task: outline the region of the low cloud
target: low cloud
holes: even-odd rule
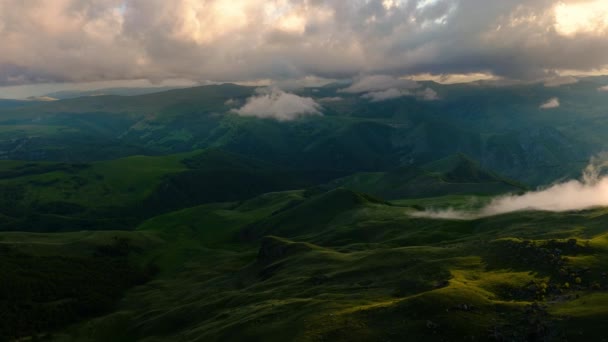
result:
[[[410,79],[404,79],[386,75],[373,75],[369,76],[365,76],[360,78],[348,87],[340,90],[340,92],[349,93],[376,93],[391,90],[394,94],[394,90],[405,90],[418,88],[419,84],[415,81]]]
[[[608,206],[608,176],[602,176],[602,172],[608,165],[605,156],[601,158],[593,158],[583,172],[582,179],[569,181],[553,185],[545,189],[529,192],[522,195],[509,195],[496,198],[479,210],[471,211],[450,209],[442,210],[432,210],[415,213],[412,216],[442,219],[474,219],[507,213],[528,210],[558,212],[583,210],[598,207]]]
[[[539,106],[540,109],[551,109],[560,107],[560,103],[559,99],[555,97],[550,99],[546,102]]]
[[[238,101],[234,99],[230,99],[226,100],[224,104],[227,106],[232,107],[238,104]]]
[[[439,100],[439,97],[436,91],[430,88],[427,88],[422,91],[418,92],[417,91],[417,96],[422,99],[428,101],[432,101]]]
[[[236,113],[241,116],[248,116],[262,118],[270,118],[282,121],[294,120],[302,116],[315,115],[322,115],[321,110],[321,106],[311,98],[307,97],[303,97],[290,93],[285,92],[277,88],[260,90],[258,95],[249,98],[243,107],[234,111]]]
[[[391,88],[383,91],[371,92],[362,95],[362,98],[368,99],[372,102],[378,102],[398,98],[408,96],[413,96],[421,100],[428,101],[434,101],[439,99],[437,92],[430,88],[426,88],[422,90],[414,92],[404,89]]]
[[[341,97],[326,97],[318,99],[318,101],[325,102],[338,102],[343,100],[343,98]]]
[[[570,76],[560,76],[556,77],[545,80],[544,85],[546,87],[558,87],[563,85],[574,84],[579,82],[579,81],[576,77]]]
[[[307,76],[302,78],[290,79],[285,79],[277,81],[272,82],[273,86],[286,91],[292,91],[304,88],[312,88],[321,87],[326,85],[337,81],[335,79],[331,79],[313,76]]]
[[[372,75],[361,77],[349,86],[338,91],[344,93],[364,94],[360,96],[373,102],[378,102],[408,96],[414,96],[422,100],[430,101],[439,99],[438,95],[432,88],[426,88],[422,90],[415,91],[420,88],[420,84],[412,79],[399,78],[386,75]]]
[[[410,95],[412,94],[406,90],[400,90],[395,88],[391,88],[386,90],[374,92],[367,93],[361,96],[366,99],[368,99],[373,102],[378,102]]]
[[[40,101],[44,102],[57,101],[57,99],[52,97],[46,96],[31,96],[27,98],[27,100],[32,101]]]
[[[608,85],[601,87],[598,88],[598,91],[603,92],[608,92]]]

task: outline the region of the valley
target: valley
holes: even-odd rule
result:
[[[243,102],[254,93],[254,88],[225,84],[129,96],[91,96],[40,103],[9,103],[0,110],[0,145],[3,151],[0,167],[0,302],[4,308],[0,336],[7,340],[90,341],[327,341],[387,341],[404,339],[439,341],[599,341],[605,334],[598,328],[607,318],[608,211],[601,207],[561,212],[522,210],[484,217],[433,219],[419,214],[441,210],[477,210],[508,194],[515,196],[578,176],[591,157],[606,149],[595,133],[607,124],[600,113],[608,104],[604,98],[594,98],[597,107],[580,109],[596,79],[584,79],[567,90],[582,97],[571,103],[564,94],[564,108],[550,114],[539,113],[530,97],[545,98],[546,92],[562,91],[535,85],[522,85],[499,89],[434,84],[445,100],[437,103],[406,98],[374,103],[340,92],[337,84],[299,92],[317,99],[342,96],[340,101],[324,102],[323,114],[286,121],[237,115],[227,101]],[[572,130],[568,126],[574,115],[582,123]]]

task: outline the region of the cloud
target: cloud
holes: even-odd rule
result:
[[[608,85],[604,86],[600,87],[599,86],[598,91],[603,92],[608,92]]]
[[[326,97],[322,98],[319,98],[318,101],[325,102],[338,102],[343,100],[343,98],[341,97]]]
[[[408,96],[414,96],[421,100],[428,101],[440,100],[437,92],[430,88],[425,88],[424,90],[416,91],[415,92],[405,89],[390,88],[385,90],[366,93],[367,94],[362,95],[362,98],[370,100],[372,102],[378,102],[398,98]]]
[[[440,99],[438,95],[433,89],[427,87],[424,90],[414,91],[415,89],[420,88],[420,84],[414,80],[386,75],[367,75],[359,78],[349,86],[338,91],[344,93],[364,93],[361,97],[369,100],[373,102],[378,102],[408,96],[414,96],[422,100],[431,101]]]
[[[373,102],[377,102],[411,95],[410,91],[404,90],[400,90],[395,88],[391,88],[386,90],[374,92],[367,93],[361,96],[366,99],[368,99]]]
[[[439,97],[436,91],[430,88],[427,88],[422,91],[418,92],[417,91],[417,96],[422,99],[428,101],[432,101],[439,100]]]
[[[225,105],[229,107],[232,107],[238,104],[238,101],[234,99],[229,99],[225,101],[224,104]]]
[[[576,77],[570,76],[556,76],[558,77],[553,77],[545,80],[544,85],[546,87],[558,87],[563,85],[574,84],[579,82],[579,81]]]
[[[249,116],[261,118],[270,118],[282,121],[294,120],[303,116],[318,115],[322,115],[321,110],[321,106],[311,98],[307,97],[303,97],[290,93],[285,92],[277,88],[261,90],[258,95],[249,98],[244,106],[234,111],[236,113],[241,116]]]
[[[544,103],[539,106],[540,109],[551,109],[560,107],[560,102],[558,98],[555,97],[548,100],[548,101]]]
[[[155,82],[172,79],[227,81],[285,80],[306,78],[333,79],[351,78],[361,74],[406,75],[480,74],[526,80],[555,76],[561,70],[590,71],[608,67],[608,23],[597,19],[608,17],[608,4],[602,0],[575,1],[527,0],[500,1],[474,0],[347,1],[339,0],[269,0],[260,4],[260,0],[67,0],[47,1],[0,0],[0,85],[32,84],[54,82],[87,82],[146,79]],[[384,91],[391,88],[404,89],[403,85],[388,85],[381,89],[369,89],[360,93]]]
[[[396,90],[413,89],[419,87],[419,84],[415,81],[408,79],[404,79],[386,75],[371,75],[369,76],[365,76],[358,79],[352,84],[350,86],[340,90],[340,92],[349,93],[363,93],[372,92],[378,93],[390,90],[394,95]]]
[[[443,219],[473,219],[519,211],[529,210],[559,212],[568,211],[575,211],[608,206],[608,176],[601,176],[602,172],[608,165],[605,156],[598,158],[592,158],[590,163],[583,172],[582,180],[572,180],[554,185],[545,189],[529,192],[522,195],[507,195],[496,198],[478,211],[467,211],[451,209],[443,210],[433,210],[414,213],[413,216]]]
[[[57,101],[57,99],[52,97],[46,96],[30,96],[32,97],[28,97],[27,100],[32,101],[40,101],[44,102]]]
[[[289,91],[289,90],[293,90],[305,88],[310,88],[321,87],[328,84],[336,81],[337,80],[311,76],[307,76],[305,77],[296,79],[280,80],[273,82],[273,85],[278,88]]]

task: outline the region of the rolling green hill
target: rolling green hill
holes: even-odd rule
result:
[[[500,338],[517,341],[542,340],[593,340],[604,335],[595,327],[606,318],[604,265],[608,254],[605,231],[606,211],[602,209],[575,213],[523,212],[471,221],[429,220],[407,216],[411,208],[388,204],[365,195],[345,190],[337,190],[328,193],[292,192],[266,194],[244,202],[204,205],[167,214],[147,220],[134,232],[123,232],[140,251],[128,253],[134,265],[158,264],[160,272],[151,282],[131,289],[117,306],[98,317],[50,334],[51,340],[66,341],[139,340],[292,340],[381,341],[403,337],[430,341]],[[45,237],[21,235],[18,242],[28,241],[22,253],[32,253],[49,240]],[[81,242],[70,235],[58,235],[53,241],[67,240],[72,246],[106,239],[101,235],[89,236]],[[5,232],[0,238],[4,245],[16,240]],[[262,234],[250,234],[251,228],[263,227]]]
[[[243,200],[266,192],[304,188],[325,182],[340,175],[334,171],[310,172],[282,167],[270,163],[215,149],[208,149],[188,153],[156,157],[134,156],[108,161],[85,163],[24,162],[8,161],[0,162],[0,214],[1,230],[36,231],[40,232],[90,230],[119,230],[132,229],[141,219],[161,213],[205,203]]]

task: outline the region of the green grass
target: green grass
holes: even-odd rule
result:
[[[0,170],[8,171],[31,164],[42,169],[39,174],[24,175],[19,177],[0,179],[0,185],[24,187],[26,191],[23,195],[26,204],[36,201],[45,202],[54,202],[63,201],[73,203],[92,208],[104,205],[120,206],[130,204],[149,195],[160,182],[165,175],[186,170],[188,168],[180,162],[190,154],[157,157],[135,156],[110,161],[91,163],[79,169],[72,169],[44,172],[45,166],[51,170],[57,164],[46,162],[28,163],[24,162],[6,161],[0,161]]]
[[[541,325],[547,339],[591,340],[602,335],[590,322],[598,323],[605,319],[603,288],[608,288],[608,281],[601,275],[608,255],[606,234],[602,230],[605,213],[603,209],[574,213],[517,213],[471,221],[427,220],[407,216],[407,201],[393,206],[356,192],[338,190],[322,194],[299,191],[266,194],[247,201],[204,205],[173,212],[146,220],[134,233],[146,251],[133,257],[133,262],[144,265],[154,261],[162,270],[155,280],[130,290],[115,311],[53,334],[58,341],[149,340],[232,340],[305,341],[326,340],[345,341],[394,340],[406,335],[417,340],[485,340],[491,333],[513,340],[528,340]],[[462,197],[419,200],[419,205],[458,204]],[[54,241],[35,235],[16,236],[11,240]],[[103,235],[87,237],[84,232],[71,236],[72,241],[94,239],[104,240]],[[554,259],[544,251],[559,248],[564,259]],[[601,290],[594,290],[596,281]]]
[[[47,135],[56,135],[68,133],[74,133],[79,131],[77,129],[64,126],[44,125],[0,125],[0,139],[8,139],[12,138],[21,137]]]
[[[0,207],[4,216],[0,216],[0,223],[4,223],[2,230],[38,231],[110,230],[134,229],[141,220],[167,212],[211,202],[224,202],[245,200],[270,191],[298,189],[314,185],[331,177],[331,173],[319,175],[279,166],[254,159],[215,149],[207,149],[192,152],[162,156],[133,156],[114,160],[89,163],[65,163],[0,161]]]
[[[136,256],[143,251],[157,246],[159,241],[154,237],[139,233],[104,231],[102,232],[89,232],[45,234],[23,233],[0,233],[0,270],[2,277],[0,284],[0,307],[2,307],[0,329],[0,337],[4,340],[11,340],[26,336],[47,336],[51,332],[83,319],[98,316],[112,311],[127,289],[150,280],[155,273],[154,269],[139,263]]]
[[[164,241],[164,247],[148,255],[149,260],[155,262],[164,272],[170,272],[182,267],[197,258],[218,258],[214,254],[219,250],[223,252],[239,252],[253,247],[248,245],[239,243],[237,236],[240,230],[247,225],[270,215],[293,200],[298,200],[302,198],[301,191],[282,193],[270,193],[254,199],[240,203],[211,204],[185,209],[149,219],[141,224],[136,230],[158,237]]]

